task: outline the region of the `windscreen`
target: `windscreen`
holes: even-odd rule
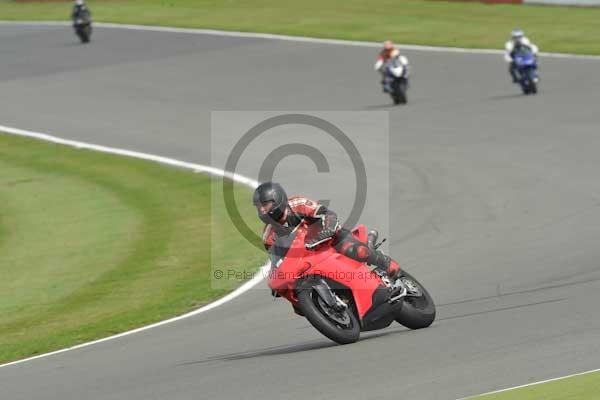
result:
[[[515,53],[515,61],[519,64],[525,64],[533,62],[533,55],[532,51],[528,48],[524,47],[522,47],[517,51]]]
[[[292,244],[296,237],[298,232],[299,231],[295,230],[287,235],[275,235],[275,239],[273,244],[269,250],[269,255],[271,262],[271,268],[278,268],[287,254],[292,245]]]

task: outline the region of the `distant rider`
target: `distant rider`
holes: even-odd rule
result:
[[[399,49],[396,48],[391,40],[386,40],[383,44],[383,48],[380,52],[374,65],[374,69],[382,74],[382,79],[383,91],[387,93],[392,91],[391,85],[395,77],[388,76],[386,73],[386,66],[393,61],[398,76],[401,77],[408,78],[409,70],[409,64],[407,58],[401,55]]]
[[[529,40],[524,34],[523,30],[519,29],[514,29],[511,34],[511,39],[505,45],[505,59],[509,64],[509,72],[511,76],[514,83],[518,82],[517,68],[515,64],[514,59],[515,54],[524,48],[529,49],[536,56],[538,52],[538,47]]]
[[[315,201],[301,196],[293,196],[289,198],[280,184],[272,182],[266,182],[257,187],[253,196],[253,202],[257,210],[259,218],[266,224],[263,233],[263,242],[267,250],[272,246],[277,235],[283,235],[287,234],[304,220],[312,224],[318,224],[318,233],[306,244],[306,248],[312,248],[329,239],[333,239],[333,244],[338,252],[350,258],[373,265],[378,269],[387,273],[389,277],[393,279],[398,275],[400,268],[398,264],[388,256],[366,244],[357,240],[350,231],[339,226],[337,214]]]
[[[74,25],[77,20],[83,20],[87,22],[91,19],[91,13],[84,0],[75,0],[72,13],[72,18]]]

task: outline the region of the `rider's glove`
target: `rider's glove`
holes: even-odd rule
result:
[[[316,237],[307,242],[305,246],[308,250],[309,249],[313,248],[322,243],[330,239],[335,235],[336,231],[332,229],[324,229],[320,231]]]

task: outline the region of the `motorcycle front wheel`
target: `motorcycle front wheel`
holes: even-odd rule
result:
[[[317,291],[310,287],[299,290],[297,295],[298,301],[298,306],[304,315],[308,320],[317,330],[330,339],[339,344],[348,344],[358,341],[360,334],[360,324],[353,310],[349,307],[342,311],[337,311],[330,307],[325,302],[319,295]]]
[[[82,43],[89,43],[90,39],[91,32],[91,28],[88,26],[82,26],[76,28],[76,33]]]
[[[406,96],[407,88],[407,84],[406,82],[403,78],[402,80],[397,80],[393,85],[392,99],[393,99],[395,105],[402,104],[406,104],[407,102],[407,94]]]
[[[530,94],[537,94],[538,90],[537,89],[537,84],[532,80],[530,84]]]

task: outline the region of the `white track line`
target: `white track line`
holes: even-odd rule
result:
[[[0,134],[5,133],[13,135],[27,137],[77,148],[146,160],[208,174],[229,178],[237,182],[253,188],[257,186],[258,182],[238,174],[232,174],[221,169],[177,160],[159,156],[133,151],[97,145],[59,138],[45,133],[34,132],[0,125]],[[104,342],[126,336],[171,323],[203,313],[219,306],[243,294],[262,281],[263,277],[267,274],[271,264],[267,263],[261,267],[260,271],[250,280],[229,294],[203,307],[179,316],[108,337],[59,350],[0,365],[1,368],[19,364],[29,361],[54,355]]]
[[[542,384],[561,380],[569,378],[588,374],[598,372],[600,372],[600,369],[593,370],[577,373],[570,375],[554,378],[522,385],[504,389],[498,390],[477,395],[475,395],[459,399],[457,400],[466,400],[474,398],[472,397],[486,396],[514,390],[531,386],[534,386]]]
[[[309,37],[247,32],[229,31],[205,29],[166,27],[159,26],[124,24],[95,22],[94,26],[105,28],[160,32],[171,33],[206,35],[229,37],[254,38],[261,39],[308,43],[362,47],[379,48],[382,44],[378,42],[356,41],[333,39],[328,39]],[[404,49],[417,51],[474,54],[487,54],[502,55],[505,51],[498,49],[487,49],[469,48],[428,46],[404,44],[398,45]],[[26,25],[49,26],[71,26],[71,22],[59,21],[0,21],[0,25]],[[539,54],[546,57],[591,60],[600,60],[600,56],[594,55],[583,55],[563,53],[550,53],[542,52]]]

